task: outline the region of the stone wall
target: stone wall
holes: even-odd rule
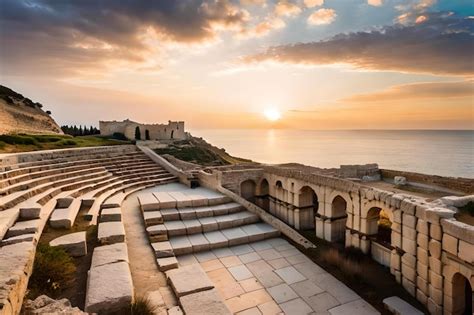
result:
[[[110,136],[116,133],[121,133],[131,140],[135,139],[135,133],[137,126],[140,130],[141,138],[145,141],[147,130],[149,134],[150,140],[161,140],[176,139],[181,140],[186,139],[186,135],[184,122],[180,121],[179,122],[169,121],[168,124],[143,124],[128,120],[122,121],[99,121],[101,135]]]
[[[395,278],[411,295],[415,297],[428,308],[431,314],[459,314],[467,297],[463,289],[468,282],[474,289],[474,226],[460,222],[455,219],[456,208],[474,200],[474,196],[464,197],[445,197],[439,200],[431,201],[423,198],[381,190],[358,183],[338,178],[271,166],[265,166],[260,169],[215,171],[210,174],[201,172],[199,178],[218,190],[224,187],[239,195],[242,183],[253,182],[255,205],[267,205],[256,208],[264,208],[265,213],[296,229],[314,229],[316,236],[331,242],[344,242],[346,246],[354,246],[388,267]],[[378,223],[382,209],[392,223],[389,244],[382,244],[377,241]],[[250,202],[242,199],[238,202]]]
[[[426,185],[440,187],[445,189],[468,194],[474,194],[474,179],[462,178],[446,177],[434,175],[430,175],[411,172],[399,171],[395,170],[381,169],[382,178],[387,179],[392,179],[396,176],[402,176],[406,178],[408,182],[424,184]]]

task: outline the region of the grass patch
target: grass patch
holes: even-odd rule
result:
[[[202,165],[209,165],[218,163],[219,164],[223,163],[228,164],[228,163],[222,161],[219,156],[210,151],[203,148],[197,147],[179,147],[171,146],[171,147],[159,149],[155,149],[155,152],[159,154],[168,154],[173,156],[183,161],[196,163]]]
[[[157,306],[153,305],[149,299],[147,298],[141,297],[137,297],[134,302],[130,305],[130,315],[154,315],[156,310],[157,310]]]
[[[11,135],[0,135],[0,153],[9,153],[33,151],[70,148],[77,147],[88,147],[99,146],[118,145],[129,144],[132,142],[122,140],[114,139],[98,136],[86,136],[74,137],[67,135],[38,135],[16,134]]]
[[[75,279],[76,266],[73,259],[65,250],[58,247],[52,247],[47,244],[38,244],[32,274],[29,281],[29,298],[35,298],[43,293],[55,299],[64,290],[72,286]]]

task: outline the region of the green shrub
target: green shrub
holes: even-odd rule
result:
[[[76,268],[73,259],[64,249],[57,247],[52,247],[47,244],[38,244],[34,263],[32,276],[30,277],[29,284],[30,292],[35,295],[45,294],[54,298],[58,296],[63,290],[71,286],[75,279]]]
[[[133,315],[154,315],[157,308],[156,306],[151,303],[149,299],[142,297],[137,297],[134,302],[130,305],[130,314]]]
[[[52,136],[36,136],[35,139],[39,142],[41,143],[56,142],[63,140],[63,138],[62,137]]]
[[[116,132],[114,133],[113,133],[112,137],[113,139],[122,140],[128,140],[123,133]]]

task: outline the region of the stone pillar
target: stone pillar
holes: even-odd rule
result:
[[[300,211],[298,208],[294,210],[294,227],[296,230],[300,229]]]

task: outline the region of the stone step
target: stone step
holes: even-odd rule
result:
[[[241,226],[242,225],[255,223],[259,221],[259,217],[256,215],[248,211],[243,211],[239,212],[212,217],[196,219],[166,221],[162,224],[158,226],[151,226],[146,229],[154,233],[157,231],[166,231],[168,237],[182,235],[189,235],[198,233],[207,232]]]
[[[110,208],[102,209],[101,211],[100,218],[100,222],[112,222],[121,221],[121,208],[119,207],[115,207],[117,208]]]
[[[74,257],[78,257],[87,255],[87,247],[86,234],[85,230],[80,232],[72,233],[61,236],[51,241],[50,241],[49,245],[53,247],[60,247],[67,251],[70,255]]]
[[[165,209],[161,210],[162,215],[164,221],[195,219],[224,215],[228,214],[235,213],[245,210],[242,206],[237,203],[231,202],[233,203],[220,204],[211,206],[197,207],[190,207],[179,209],[171,208],[173,209]]]
[[[170,236],[169,241],[175,255],[182,255],[200,251],[242,244],[279,236],[279,231],[266,223],[254,223],[238,227],[190,235]]]
[[[424,313],[419,310],[400,298],[396,296],[391,296],[393,297],[385,298],[383,301],[384,306],[392,313],[396,315],[421,315]]]
[[[34,219],[36,220],[21,221],[17,222],[11,227],[9,229],[6,234],[7,239],[8,238],[21,235],[28,234],[36,233],[38,230],[41,223],[41,219]]]
[[[118,222],[105,222],[99,223],[98,230],[98,234],[97,238],[98,238],[100,244],[105,245],[120,243],[125,241],[125,231],[122,221]]]
[[[73,226],[77,216],[81,207],[81,203],[82,203],[81,199],[77,198],[78,199],[73,199],[71,203],[65,208],[56,208],[53,212],[49,220],[50,227],[57,228],[69,229]]]

